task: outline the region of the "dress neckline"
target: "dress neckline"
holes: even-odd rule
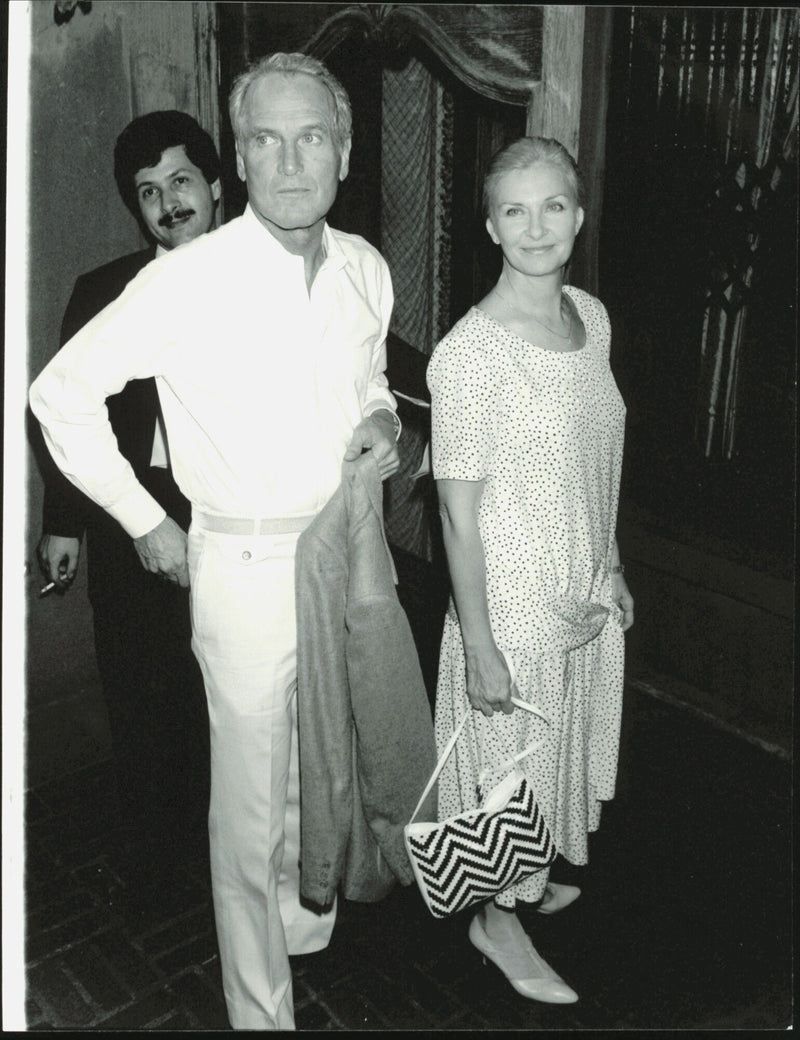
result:
[[[510,336],[531,347],[549,355],[572,355],[581,354],[586,351],[589,341],[589,333],[584,322],[585,340],[583,346],[568,350],[558,350],[540,346],[521,336],[477,305],[473,305],[471,310],[475,311],[500,328]],[[562,294],[566,293],[581,320],[580,310],[573,296],[562,287]]]

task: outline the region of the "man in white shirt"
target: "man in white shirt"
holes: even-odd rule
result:
[[[396,404],[387,387],[385,342],[393,299],[388,267],[377,252],[361,238],[330,229],[325,219],[348,168],[351,137],[350,105],[342,87],[318,61],[302,55],[275,55],[260,61],[235,81],[229,102],[240,177],[250,200],[243,216],[150,264],[114,303],[62,349],[31,387],[31,403],[55,460],[70,479],[122,523],[146,568],[191,589],[193,647],[204,674],[211,727],[212,790],[209,822],[215,915],[229,1018],[236,1029],[290,1029],[295,1026],[288,955],[325,948],[333,927],[334,909],[321,915],[299,903],[299,818],[296,719],[294,556],[297,537],[339,486],[342,462],[371,449],[384,479],[398,469]],[[175,479],[192,504],[192,526],[187,537],[137,480],[116,447],[104,414],[104,400],[132,378],[156,377]]]

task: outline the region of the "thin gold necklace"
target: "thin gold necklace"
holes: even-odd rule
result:
[[[562,340],[568,341],[572,341],[572,311],[568,307],[568,332],[566,336],[557,332],[531,314],[529,314],[517,306],[517,309],[528,318],[532,320],[548,331],[554,336]],[[499,297],[510,306],[514,306],[499,290],[495,285],[495,291]]]

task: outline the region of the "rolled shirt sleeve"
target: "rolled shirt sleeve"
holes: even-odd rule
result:
[[[396,414],[397,405],[396,400],[388,388],[388,381],[385,374],[387,365],[387,338],[394,301],[393,289],[389,269],[383,258],[379,257],[377,268],[377,279],[376,292],[378,296],[381,322],[380,333],[372,352],[364,415],[366,417],[381,409],[387,409]]]

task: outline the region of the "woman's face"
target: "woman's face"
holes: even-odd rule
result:
[[[575,238],[583,223],[584,212],[577,202],[572,184],[560,166],[541,160],[523,169],[509,171],[498,178],[491,193],[490,214],[485,225],[493,241],[501,246],[506,262],[515,269],[526,275],[542,276],[557,272],[565,265],[571,254]]]

